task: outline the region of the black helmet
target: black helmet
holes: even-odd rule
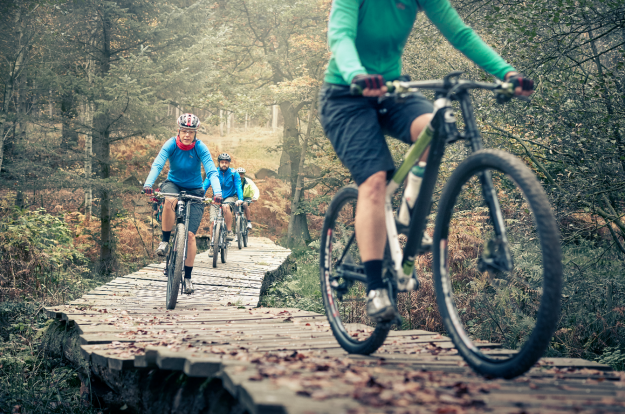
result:
[[[223,153],[218,156],[218,161],[225,160],[229,162],[231,162],[231,158],[228,153]]]

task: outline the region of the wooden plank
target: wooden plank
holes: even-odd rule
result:
[[[150,265],[134,273],[117,278],[87,293],[73,304],[46,308],[47,317],[64,320],[78,329],[82,357],[94,366],[115,371],[146,368],[180,371],[191,377],[221,379],[224,386],[249,413],[284,413],[385,412],[433,412],[442,407],[463,411],[516,412],[617,412],[625,410],[625,391],[613,384],[621,384],[621,374],[607,372],[609,367],[590,361],[561,358],[545,358],[525,376],[513,381],[488,381],[475,375],[457,353],[448,337],[422,330],[391,331],[384,345],[373,356],[347,355],[332,335],[325,315],[286,308],[271,309],[255,308],[266,272],[280,269],[290,252],[266,241],[254,240],[248,249],[230,249],[228,262],[212,269],[212,259],[204,253],[197,256],[193,277],[196,292],[192,296],[180,295],[175,311],[164,309],[166,280],[162,274],[163,263]],[[366,375],[375,383],[386,384],[369,397],[361,397],[372,388],[346,379],[351,375]],[[510,356],[516,351],[500,349],[498,344],[480,343],[484,353],[493,356]],[[428,384],[411,394],[400,394],[401,384],[411,384],[411,375]],[[404,396],[386,400],[381,397],[390,391]],[[396,400],[410,395],[402,407],[395,406]],[[350,324],[347,329],[371,329],[364,325]],[[466,398],[453,390],[466,385]],[[436,394],[438,405],[428,401]],[[478,391],[485,384],[491,388],[483,392]],[[233,303],[250,305],[241,309]],[[474,398],[477,405],[466,405]]]

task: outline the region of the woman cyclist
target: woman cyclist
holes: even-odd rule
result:
[[[207,180],[211,182],[214,190],[214,202],[221,203],[221,188],[218,177],[218,173],[213,161],[209,150],[203,142],[197,141],[196,136],[200,123],[198,117],[189,113],[180,116],[177,121],[179,129],[177,136],[170,139],[164,144],[152,165],[151,170],[144,184],[144,192],[149,195],[153,194],[152,186],[169,159],[170,168],[167,178],[162,184],[160,190],[164,193],[174,193],[178,194],[183,191],[190,195],[201,197],[205,195],[202,184],[201,165],[203,165]],[[184,268],[185,272],[185,285],[187,294],[193,293],[194,289],[190,279],[196,253],[196,246],[195,235],[199,227],[203,215],[204,205],[199,203],[192,203],[190,211],[188,234],[188,249]],[[169,242],[175,219],[176,198],[166,197],[162,218],[162,240],[155,253],[159,256],[165,256],[169,246]]]
[[[332,54],[319,95],[319,111],[321,124],[343,164],[348,168],[359,188],[355,222],[356,236],[368,283],[367,314],[375,320],[392,320],[396,315],[382,278],[382,262],[386,237],[384,207],[386,178],[394,169],[394,163],[384,137],[388,135],[408,143],[413,143],[432,118],[433,106],[425,97],[411,98],[400,104],[392,100],[379,102],[377,98],[387,92],[385,81],[398,79],[401,74],[401,56],[419,10],[423,11],[454,47],[488,72],[515,85],[515,94],[529,96],[533,89],[533,82],[519,74],[475,34],[472,29],[465,25],[447,0],[334,0],[329,18],[328,43]],[[364,97],[355,97],[350,94],[350,83],[359,86]]]

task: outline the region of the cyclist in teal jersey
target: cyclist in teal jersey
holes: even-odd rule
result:
[[[377,100],[388,91],[384,82],[400,78],[402,53],[418,12],[423,11],[453,46],[486,71],[503,80],[514,83],[516,95],[529,96],[533,91],[533,81],[521,75],[494,51],[469,27],[464,24],[448,0],[333,0],[328,29],[328,42],[332,54],[319,95],[319,111],[321,123],[338,156],[351,173],[359,189],[355,227],[356,238],[368,283],[367,314],[378,321],[394,319],[395,311],[382,280],[382,264],[387,233],[379,230],[385,226],[384,209],[385,183],[394,169],[394,163],[383,136],[388,135],[408,143],[413,143],[432,118],[433,106],[425,97],[413,97],[400,104],[392,100]],[[350,84],[359,85],[363,97],[351,96]],[[427,151],[421,160],[426,159]]]

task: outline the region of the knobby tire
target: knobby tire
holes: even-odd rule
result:
[[[512,378],[521,375],[531,368],[541,357],[549,345],[559,319],[562,282],[562,267],[559,231],[546,194],[535,175],[521,160],[506,152],[490,149],[479,151],[466,158],[455,170],[446,185],[440,198],[433,241],[433,271],[438,305],[446,330],[462,357],[474,370],[483,375],[491,377]],[[536,313],[536,322],[526,340],[517,351],[507,357],[491,358],[472,345],[472,341],[464,327],[461,316],[455,304],[452,283],[452,271],[448,268],[447,247],[451,222],[455,204],[463,186],[477,174],[485,170],[496,172],[510,178],[522,193],[531,211],[536,234],[539,241],[535,250],[542,255],[542,293]]]
[[[241,249],[242,249],[242,227],[241,229],[242,224],[242,220],[240,215],[237,215],[236,223],[237,235],[237,240],[238,248]]]
[[[226,262],[227,258],[228,244],[227,240],[224,240],[224,244],[223,242],[224,247],[221,248],[221,261],[224,265]],[[225,235],[224,238],[225,239]]]
[[[334,304],[338,299],[334,297],[329,275],[334,274],[331,237],[343,206],[350,201],[355,205],[358,195],[358,190],[356,186],[348,186],[339,190],[329,205],[325,215],[320,246],[320,275],[321,289],[325,311],[334,336],[343,349],[349,353],[365,355],[373,353],[382,345],[388,334],[391,327],[390,323],[378,323],[368,337],[364,340],[360,341],[348,332],[348,329],[341,319],[341,313]]]
[[[174,241],[173,251],[169,265],[166,307],[168,309],[175,309],[184,266],[184,247],[186,231],[183,223],[178,223],[176,227],[176,233]]]
[[[217,222],[216,221],[215,227],[213,233],[213,268],[217,267],[219,251],[220,251],[221,235],[221,223]]]

